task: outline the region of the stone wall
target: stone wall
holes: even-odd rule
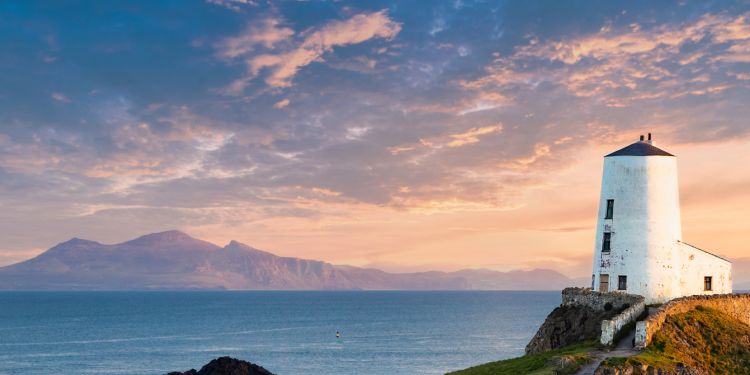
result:
[[[613,344],[614,337],[621,328],[625,325],[636,320],[638,316],[642,314],[645,309],[645,298],[641,297],[641,300],[616,316],[611,320],[603,320],[601,324],[601,343],[605,345],[609,345]]]
[[[642,349],[646,347],[650,344],[653,334],[659,330],[667,317],[666,316],[688,312],[698,306],[702,306],[719,310],[738,319],[747,324],[750,324],[750,294],[721,294],[719,295],[713,295],[691,296],[674,299],[658,308],[655,313],[651,315],[645,320],[637,323],[635,340],[636,348]]]
[[[625,303],[630,306],[634,306],[645,299],[642,296],[631,294],[616,292],[608,292],[608,293],[596,291],[586,288],[567,288],[562,291],[562,306],[584,305],[596,310],[605,310],[605,305],[610,302],[615,310],[620,309]]]

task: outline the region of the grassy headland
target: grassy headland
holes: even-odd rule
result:
[[[586,353],[590,351],[598,348],[598,340],[595,340],[582,343],[571,345],[564,348],[511,359],[488,363],[462,370],[450,373],[447,375],[503,375],[507,374],[520,375],[551,375],[556,374],[554,364],[551,363],[550,358],[568,356],[575,361],[576,365],[569,367],[569,373],[578,369],[582,364],[587,363],[590,359]]]
[[[737,319],[714,309],[698,306],[695,310],[671,316],[666,320],[661,330],[654,334],[652,341],[643,354],[637,356],[624,358],[613,358],[601,364],[607,366],[631,366],[638,370],[645,364],[650,369],[675,370],[678,365],[698,369],[711,374],[750,374],[750,327]]]

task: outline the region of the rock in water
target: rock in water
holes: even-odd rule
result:
[[[213,360],[204,366],[203,366],[199,372],[194,369],[184,372],[172,372],[166,375],[275,375],[262,367],[246,361],[228,357],[222,357]]]

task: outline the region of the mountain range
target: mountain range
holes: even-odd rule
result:
[[[205,241],[193,238],[182,232],[175,230],[143,236],[117,245],[104,245],[97,242],[75,238],[53,247],[32,259],[0,268],[0,290],[473,290],[558,290],[570,286],[583,286],[588,284],[588,278],[569,278],[555,271],[546,269],[504,272],[482,269],[467,269],[454,272],[426,272],[394,274],[375,269],[346,266],[337,266],[321,261],[279,256],[233,241],[223,248]]]

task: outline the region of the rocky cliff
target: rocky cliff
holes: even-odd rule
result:
[[[638,302],[642,302],[642,297],[638,296],[615,292],[605,293],[588,290],[581,288],[565,288],[562,293],[562,304],[550,313],[535,335],[526,347],[524,355],[530,355],[536,353],[562,348],[576,342],[591,339],[598,339],[602,332],[602,321],[610,319]]]

